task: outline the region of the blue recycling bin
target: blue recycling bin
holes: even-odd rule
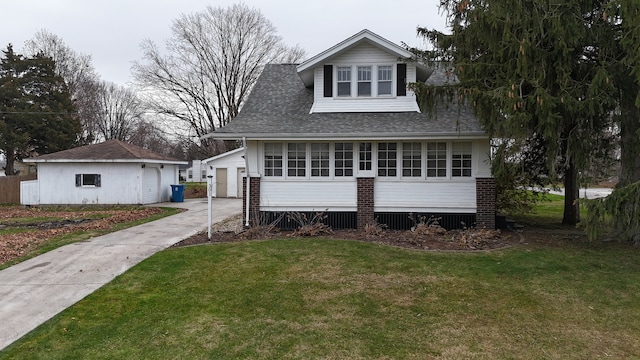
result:
[[[185,185],[180,184],[178,185],[171,185],[172,191],[171,201],[174,202],[183,202],[184,200]]]

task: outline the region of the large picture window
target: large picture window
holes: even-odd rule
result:
[[[283,176],[283,164],[282,143],[264,143],[264,172],[265,176]]]
[[[378,143],[378,176],[386,177],[390,177],[397,176],[397,143]]]

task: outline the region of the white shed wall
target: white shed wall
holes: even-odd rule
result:
[[[143,184],[142,179],[144,170],[139,163],[38,163],[38,187],[40,199],[39,204],[143,204]],[[157,197],[158,201],[169,201],[171,192],[170,185],[178,182],[178,165],[165,165],[162,170],[159,165],[146,164],[145,167],[155,168],[160,177]],[[101,187],[75,187],[75,174],[101,174]]]
[[[227,177],[226,181],[227,185],[227,197],[241,197],[242,193],[241,189],[238,189],[238,168],[245,168],[245,161],[243,157],[244,153],[242,150],[234,153],[211,160],[206,163],[207,172],[207,176],[212,176],[213,183],[216,184],[220,179],[216,179],[216,169],[221,168],[227,169]],[[213,185],[213,196],[217,197],[216,187]]]

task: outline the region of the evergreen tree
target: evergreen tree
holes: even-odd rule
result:
[[[558,176],[563,179],[566,192],[563,223],[575,225],[579,220],[578,194],[579,184],[579,173],[587,168],[592,160],[609,141],[607,129],[611,126],[611,115],[617,103],[613,76],[609,72],[612,53],[606,42],[613,33],[614,22],[608,21],[602,2],[591,0],[567,0],[559,2],[544,0],[441,0],[441,6],[448,12],[451,35],[427,29],[418,29],[434,45],[435,51],[428,53],[433,59],[450,62],[451,72],[459,80],[447,87],[433,87],[421,84],[415,85],[423,106],[430,109],[444,96],[456,96],[472,107],[486,130],[492,137],[521,140],[539,138],[544,146],[547,170],[552,177]]]
[[[5,169],[5,175],[16,175],[13,164],[25,157],[50,153],[70,148],[74,146],[81,130],[80,122],[66,85],[63,79],[55,73],[55,64],[52,59],[41,54],[28,58],[15,53],[11,45],[3,52],[4,56],[0,62],[0,149],[5,155],[7,163]]]

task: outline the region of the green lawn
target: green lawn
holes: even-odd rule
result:
[[[525,246],[490,252],[456,253],[416,251],[360,242],[316,239],[284,239],[175,248],[156,254],[1,352],[0,359],[256,359],[420,359],[429,358],[452,359],[549,359],[640,358],[640,253],[637,248],[615,243],[590,243],[573,241],[547,248]]]

